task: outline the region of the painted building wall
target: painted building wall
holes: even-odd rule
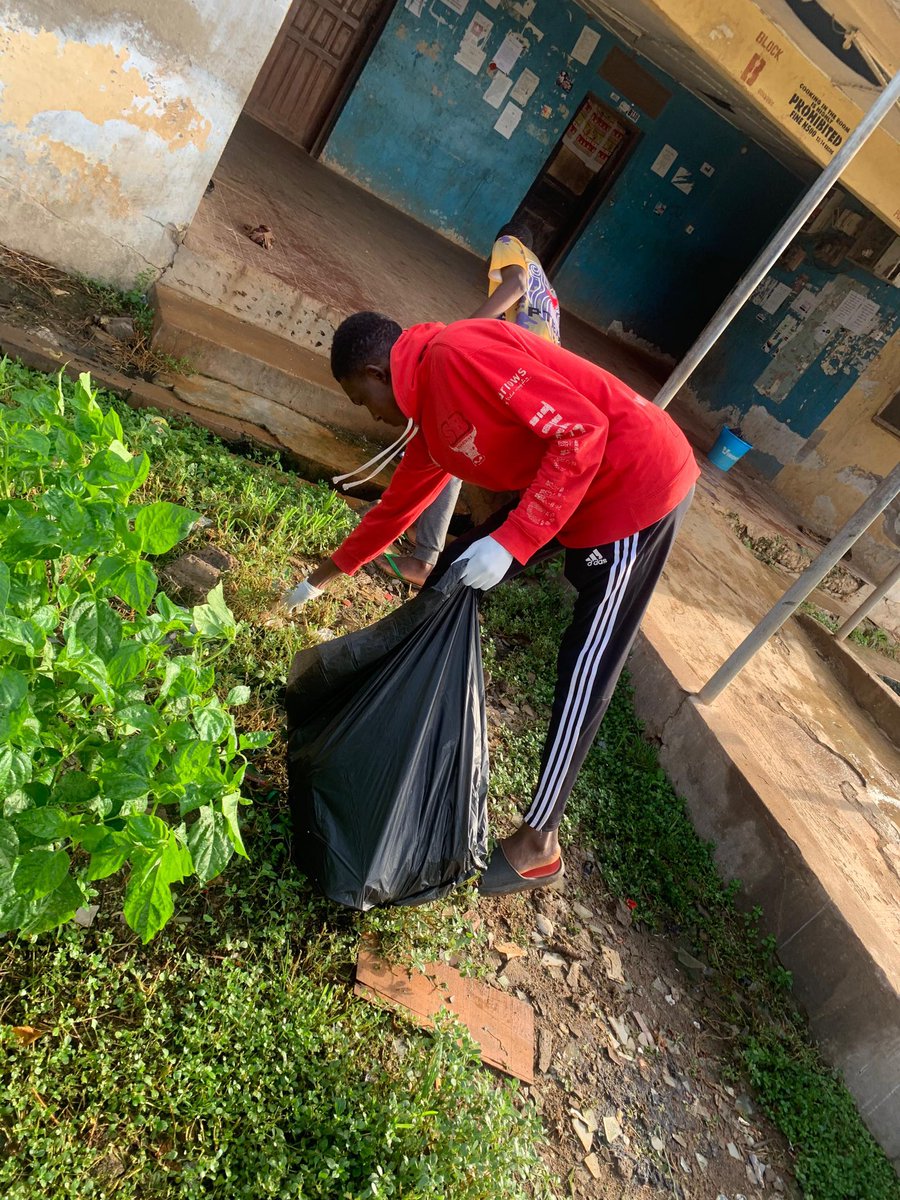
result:
[[[697,371],[691,383],[719,424],[738,425],[754,448],[749,462],[770,480],[807,453],[808,440],[846,396],[852,406],[862,401],[864,393],[855,387],[900,327],[900,292],[845,257],[838,265],[826,265],[822,256],[836,239],[853,240],[830,222],[822,228],[800,236]],[[843,197],[833,218],[850,230],[855,227],[866,210],[852,197]]]
[[[800,512],[808,514],[814,527],[833,534],[872,492],[879,481],[892,470],[900,458],[900,438],[871,420],[900,388],[900,332],[896,333],[786,466],[774,477],[773,486]],[[874,579],[885,578],[897,560],[900,543],[900,501],[899,497],[872,526],[852,555]],[[894,598],[900,613],[900,593]]]
[[[825,166],[874,100],[874,94],[835,82],[835,78],[853,78],[852,72],[835,60],[786,4],[761,4],[754,0],[676,0],[644,0],[675,33],[679,41],[705,59],[716,74],[728,76],[753,104],[806,154]],[[847,186],[878,216],[900,233],[900,146],[887,121],[870,136],[842,174]],[[877,43],[896,47],[896,13],[887,5],[876,5],[863,1]],[[843,4],[837,17],[847,31],[858,32],[854,16]],[[826,12],[838,11],[826,3]]]
[[[597,71],[612,48],[623,45],[569,0],[504,0],[499,5],[466,3],[458,14],[459,0],[412,1],[397,6],[326,147],[323,160],[400,209],[481,254],[487,254],[495,230],[511,216],[588,92],[626,116],[640,135],[637,147],[555,280],[562,304],[603,327],[620,320],[626,329],[675,355],[681,352],[798,193],[799,181],[717,114],[643,59],[639,64],[671,92],[671,98],[656,119],[604,81]],[[524,48],[508,73],[514,88],[496,108],[484,97],[492,85],[491,62],[500,57],[508,34],[520,35]],[[516,125],[508,138],[496,129],[525,69],[538,77],[534,92],[511,111]],[[477,48],[465,36],[476,16],[490,23],[490,31]],[[672,146],[675,156],[660,175],[652,169],[664,147]],[[573,54],[586,27],[591,37],[583,54]]]
[[[0,23],[0,241],[91,276],[130,285],[141,272],[160,269],[171,262],[181,232],[193,216],[231,130],[289,6],[289,0],[258,0],[249,19],[247,7],[236,0],[159,0],[128,11],[104,0],[26,0],[3,8]]]

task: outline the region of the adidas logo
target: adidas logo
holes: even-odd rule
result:
[[[607,564],[607,560],[598,549],[594,549],[586,558],[585,563],[588,566],[601,566]]]

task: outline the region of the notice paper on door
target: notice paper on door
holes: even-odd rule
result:
[[[500,73],[509,74],[526,46],[524,41],[517,33],[508,33],[494,57],[493,61]]]
[[[584,26],[571,53],[571,58],[580,63],[587,64],[599,41],[600,34],[586,26]]]
[[[652,172],[664,178],[668,171],[675,161],[678,153],[675,148],[667,144],[663,148],[658,154],[650,168]]]
[[[493,107],[499,109],[510,88],[512,81],[509,77],[502,72],[498,71],[493,78],[491,83],[484,95],[485,101]]]
[[[454,11],[460,14],[464,12],[468,2],[468,0],[442,0],[443,3]]]
[[[503,136],[508,139],[511,135],[518,125],[522,115],[522,110],[516,104],[509,102],[506,106],[494,125],[494,129]]]
[[[539,77],[527,68],[521,72],[515,85],[510,94],[510,100],[522,105],[526,104],[533,94],[539,82]]]
[[[425,0],[405,0],[405,9],[418,18],[422,15]]]

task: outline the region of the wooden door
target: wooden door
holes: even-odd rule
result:
[[[294,0],[248,99],[244,110],[251,116],[307,151],[314,152],[321,145],[393,6],[393,0]]]
[[[533,248],[547,270],[556,269],[585,226],[622,166],[636,137],[627,120],[604,105],[594,95],[588,95],[527,193],[515,215],[529,226],[533,236]]]

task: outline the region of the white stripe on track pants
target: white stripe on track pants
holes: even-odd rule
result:
[[[545,832],[559,826],[575,779],[597,733],[655,587],[693,495],[693,489],[679,505],[654,525],[613,543],[581,549],[563,548],[555,539],[535,554],[527,565],[514,563],[505,578],[510,579],[536,563],[565,552],[564,574],[577,591],[572,621],[564,633],[558,655],[555,695],[535,793],[524,820],[531,827]],[[491,533],[501,525],[516,501],[449,546],[440,557],[429,581],[435,580],[473,542]]]

